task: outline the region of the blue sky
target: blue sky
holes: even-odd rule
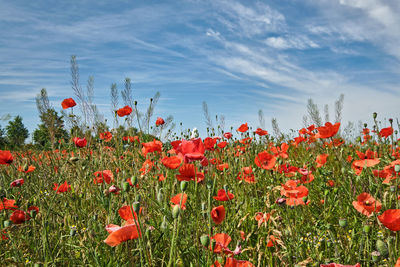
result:
[[[320,0],[222,1],[218,0],[130,1],[43,1],[0,0],[0,114],[20,115],[31,132],[39,122],[35,99],[41,88],[47,88],[52,105],[61,111],[60,102],[65,98],[74,97],[70,82],[70,55],[77,55],[82,87],[91,74],[95,80],[95,101],[102,114],[111,121],[110,86],[114,82],[122,90],[124,78],[132,78],[134,98],[143,109],[157,90],[162,94],[153,117],[173,115],[177,124],[182,122],[184,128],[198,127],[203,133],[205,126],[201,102],[206,101],[212,115],[225,115],[226,125],[236,127],[247,121],[254,128],[259,127],[257,111],[262,108],[266,121],[266,130],[272,131],[270,120],[274,116],[283,130],[302,128],[302,116],[306,113],[307,99],[312,98],[322,110],[324,104],[329,104],[332,119],[334,115],[334,103],[342,92],[345,96],[343,122],[371,121],[371,114],[376,110],[381,118],[398,117],[400,98],[400,9],[400,2],[396,0]],[[0,121],[3,128],[8,122]]]

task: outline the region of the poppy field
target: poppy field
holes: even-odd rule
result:
[[[190,129],[168,140],[139,133],[133,136],[125,136],[113,131],[107,131],[95,136],[91,134],[72,136],[68,142],[59,142],[54,150],[0,151],[0,252],[1,266],[280,266],[400,266],[400,150],[396,127],[391,119],[385,127],[379,127],[376,113],[371,118],[373,128],[364,128],[355,141],[345,140],[341,137],[341,124],[327,122],[320,127],[313,125],[297,130],[295,138],[274,138],[264,129],[253,129],[246,123],[239,122],[231,131],[209,129],[207,138],[192,137]],[[132,113],[132,108],[126,105],[115,113],[122,118]],[[72,98],[63,101],[62,108],[67,109],[76,104]],[[154,127],[162,127],[164,120],[160,118],[153,122]]]

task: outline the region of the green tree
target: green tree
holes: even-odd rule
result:
[[[0,128],[0,149],[4,150],[8,142],[7,141],[5,130],[6,129],[1,128],[1,125]]]
[[[21,147],[24,143],[26,139],[29,135],[29,132],[22,122],[22,117],[18,116],[17,116],[13,119],[15,120],[10,121],[6,127],[7,134],[7,138],[10,144],[13,148],[17,147]]]
[[[68,134],[64,127],[64,122],[62,116],[58,116],[58,113],[52,108],[47,110],[47,112],[41,114],[40,118],[43,123],[38,125],[38,127],[33,133],[33,138],[34,144],[41,147],[54,149],[54,145],[58,140],[62,139],[66,141],[68,140]],[[51,118],[51,120],[43,120],[46,118]],[[51,121],[50,125],[47,123]]]

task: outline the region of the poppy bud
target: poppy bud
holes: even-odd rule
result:
[[[138,180],[136,176],[132,176],[134,177],[131,177],[131,181],[133,186],[136,186],[138,182]]]
[[[134,101],[134,105],[136,106],[137,105],[137,101]]]
[[[135,201],[132,205],[133,209],[136,214],[138,214],[140,210],[140,203],[137,201]]]
[[[377,240],[376,245],[376,247],[378,251],[382,256],[386,258],[389,254],[388,248],[386,243],[381,240]]]
[[[157,200],[160,204],[161,203],[163,202],[163,198],[162,189],[161,187],[158,191],[157,196]]]
[[[128,182],[124,182],[122,186],[124,192],[129,192],[130,188],[130,186]]]
[[[391,118],[388,119],[388,120],[391,125],[393,123],[393,119]]]
[[[375,111],[373,114],[373,119],[376,119],[377,117],[377,113]]]
[[[3,224],[5,228],[9,227],[12,223],[10,220],[7,220],[3,222]]]
[[[367,123],[364,123],[364,128],[367,128]]]
[[[173,208],[172,213],[172,217],[175,219],[177,219],[180,213],[181,209],[179,205],[175,205]]]
[[[324,195],[327,196],[329,194],[329,190],[325,189],[324,191]]]
[[[275,203],[279,205],[284,205],[286,203],[286,199],[284,198],[278,198]]]
[[[380,260],[380,256],[381,256],[380,252],[376,251],[374,251],[370,254],[372,255],[372,261],[374,262],[378,262]]]
[[[26,171],[24,172],[28,171],[29,167],[28,164],[24,164],[23,169],[23,171]]]
[[[308,199],[308,196],[304,196],[302,199],[304,203],[306,203]]]
[[[211,249],[214,250],[216,244],[216,240],[214,239],[212,239],[211,242]]]
[[[164,216],[163,220],[160,226],[161,229],[163,230],[167,229],[168,225],[166,221],[165,216]]]
[[[210,243],[210,239],[208,235],[204,235],[200,237],[201,244],[206,247],[208,247]]]
[[[339,223],[340,227],[346,227],[347,225],[347,219],[343,218],[341,219],[339,219]]]
[[[363,230],[365,233],[369,233],[371,229],[370,225],[364,225]]]
[[[213,181],[211,180],[207,180],[206,185],[207,183],[207,188],[210,189],[212,189],[213,185]]]
[[[186,190],[188,186],[188,181],[181,181],[180,186],[182,192],[186,191]]]
[[[362,137],[358,136],[357,135],[356,142],[361,143],[361,138]]]
[[[333,190],[334,193],[336,194],[338,192],[338,188],[336,186]]]
[[[400,165],[395,165],[394,168],[395,172],[400,172]]]

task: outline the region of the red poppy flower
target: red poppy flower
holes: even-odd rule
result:
[[[70,191],[71,189],[71,185],[68,185],[67,181],[63,182],[65,183],[59,185],[56,183],[54,183],[54,187],[53,190],[58,194]]]
[[[0,203],[0,210],[6,209],[13,210],[14,210],[19,207],[15,205],[16,200],[6,199],[8,198],[3,198],[2,202],[1,200]]]
[[[10,151],[6,151],[0,150],[0,164],[4,164],[8,165],[12,163],[13,161],[13,157]]]
[[[185,163],[189,163],[196,160],[203,160],[204,158],[205,146],[200,137],[195,139],[192,139],[188,141],[187,140],[177,141],[171,143],[178,154],[179,156],[183,158]]]
[[[277,239],[272,235],[270,235],[269,238],[269,240],[267,244],[267,247],[272,247],[276,245],[277,241]]]
[[[362,160],[357,160],[353,162],[353,166],[360,168],[368,167],[372,167],[380,163],[380,160],[378,159],[360,159]]]
[[[112,180],[113,183],[114,181],[113,174],[111,170],[104,170],[102,171],[97,171],[93,174],[97,177],[93,179],[95,185],[96,184],[100,184],[104,182],[104,181],[108,184],[110,184]]]
[[[255,131],[255,134],[258,134],[260,136],[268,135],[268,132],[267,131],[260,128],[256,128],[258,129]]]
[[[226,141],[221,141],[223,142],[219,142],[217,145],[218,147],[222,149],[226,147],[228,143]]]
[[[153,163],[150,159],[146,159],[142,166],[139,170],[140,172],[141,170],[141,175],[143,176],[145,175],[151,171],[154,165],[154,161]]]
[[[379,135],[385,138],[386,138],[392,135],[393,133],[393,128],[391,127],[386,127],[388,128],[384,128],[380,130]]]
[[[16,179],[18,180],[14,180],[10,185],[11,188],[15,187],[19,187],[24,184],[24,179]]]
[[[224,137],[228,139],[229,139],[233,136],[231,132],[227,132],[223,134]]]
[[[272,214],[268,213],[257,212],[255,216],[255,220],[259,221],[258,222],[258,229],[263,223],[265,227],[267,226],[267,222],[269,221],[271,215]]]
[[[395,267],[400,267],[400,256],[397,260]]]
[[[30,220],[30,218],[29,214],[24,211],[20,210],[16,210],[11,214],[10,219],[14,224],[20,224],[28,220]]]
[[[215,146],[218,139],[216,138],[206,137],[203,142],[204,144],[205,150],[212,151],[214,151],[214,146]]]
[[[106,141],[104,142],[108,142],[112,140],[112,133],[108,131],[107,131],[103,133],[100,133],[100,139]]]
[[[132,108],[130,106],[126,106],[117,110],[117,115],[120,117],[126,116],[131,114],[132,112]]]
[[[210,247],[210,251],[211,250],[215,253],[227,252],[230,253],[233,251],[229,250],[227,246],[228,246],[232,239],[231,238],[228,234],[222,233],[217,233],[219,234],[215,234],[211,239],[212,240],[213,238],[216,242],[214,249],[214,250],[211,249],[211,245]]]
[[[180,206],[182,210],[185,210],[186,208],[185,204],[187,200],[187,194],[183,193],[179,193],[170,199],[170,202],[174,203],[172,204],[174,205],[170,205],[173,207],[180,204],[181,202],[181,206]]]
[[[22,168],[24,167],[19,166],[18,169],[18,171],[26,173],[34,172],[33,171],[37,168],[31,165],[26,169],[26,170]]]
[[[108,246],[114,247],[126,241],[139,238],[140,235],[137,227],[136,224],[128,224],[124,226],[121,227],[117,225],[110,224],[106,226],[106,230],[110,233],[109,235],[104,241]]]
[[[197,168],[193,165],[195,164],[183,164],[179,169],[179,174],[176,175],[176,178],[180,181],[188,181],[195,180],[198,182],[200,182],[204,180],[204,174],[200,172],[197,172]]]
[[[388,210],[387,210],[380,215],[379,214],[378,218],[383,225],[392,231],[400,231],[400,209],[390,209]]]
[[[171,156],[173,157],[164,157],[161,161],[163,165],[169,169],[177,169],[181,164],[182,163],[182,159],[180,157],[176,156]]]
[[[315,138],[326,138],[333,137],[338,131],[340,126],[340,122],[338,122],[333,125],[329,122],[326,122],[325,125],[317,128],[318,132],[315,136]]]
[[[250,166],[248,167],[243,167],[241,172],[238,173],[237,179],[239,180],[243,180],[248,183],[256,183],[254,175],[252,171],[252,167]]]
[[[290,206],[305,205],[309,203],[309,201],[308,200],[306,204],[303,199],[303,198],[307,196],[308,196],[309,190],[304,186],[303,185],[297,186],[298,182],[293,180],[288,180],[284,185],[283,183],[280,193],[289,198],[286,200],[286,204]]]
[[[69,99],[64,99],[61,104],[63,109],[66,109],[76,106],[76,102],[71,98],[67,98]]]
[[[155,139],[153,139],[153,141],[145,143],[142,143],[142,152],[145,157],[148,153],[149,153],[157,151],[161,153],[162,149],[162,142]]]
[[[227,163],[221,163],[223,164],[219,164],[215,167],[220,171],[224,171],[224,170],[229,168],[229,164]]]
[[[247,131],[249,129],[247,123],[243,124],[237,129],[237,131],[242,132],[242,133]]]
[[[362,266],[358,263],[354,265],[345,265],[334,263],[330,263],[328,264],[320,264],[320,267],[360,267]]]
[[[235,259],[231,257],[230,257],[226,259],[224,267],[254,267],[254,265],[248,261],[240,260]]]
[[[223,189],[219,189],[221,190],[218,190],[217,196],[212,197],[216,200],[221,201],[228,201],[234,198],[234,194],[230,193],[229,191],[227,192]]]
[[[315,162],[317,163],[317,166],[315,167],[319,168],[325,165],[326,164],[327,158],[330,155],[326,154],[322,154],[318,155]]]
[[[82,138],[75,137],[73,138],[73,142],[74,142],[76,146],[81,148],[86,146],[87,145],[87,141],[86,138]]]
[[[357,197],[357,201],[353,201],[352,203],[355,209],[361,213],[369,217],[372,216],[373,211],[374,212],[379,212],[382,206],[380,202],[375,200],[371,195],[365,192],[363,193],[362,193]]]
[[[267,152],[268,151],[264,151],[259,153],[258,154],[255,158],[255,164],[259,167],[268,170],[272,169],[274,167],[276,160],[276,158],[272,155]]]
[[[159,126],[165,124],[165,122],[163,118],[159,117],[158,117],[156,121],[156,126]]]
[[[128,222],[134,221],[138,221],[138,217],[136,213],[133,209],[133,206],[129,206],[128,205],[121,207],[118,211],[118,213],[122,219],[123,219]],[[142,208],[139,209],[139,214],[141,214]]]
[[[275,154],[273,155],[276,157],[280,157],[285,159],[288,158],[288,154],[287,151],[289,147],[290,146],[286,143],[282,143],[280,147],[278,145],[277,147],[273,146],[271,148],[271,152]]]
[[[33,210],[35,210],[37,214],[39,212],[39,208],[36,206],[32,206],[27,209],[28,213],[29,213]]]
[[[225,213],[225,209],[223,205],[219,205],[221,206],[216,207],[211,210],[211,217],[215,224],[221,224],[225,217],[226,211]]]

